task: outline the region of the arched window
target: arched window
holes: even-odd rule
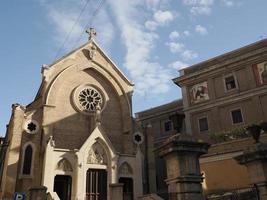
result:
[[[33,150],[31,145],[27,145],[24,151],[24,156],[23,163],[22,174],[25,175],[29,175],[31,174],[32,158],[33,154]]]

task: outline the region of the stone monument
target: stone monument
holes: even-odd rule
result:
[[[204,200],[201,182],[203,181],[203,177],[200,171],[199,157],[203,154],[207,153],[208,149],[210,145],[194,138],[190,135],[184,134],[178,134],[171,137],[162,145],[156,149],[156,153],[160,156],[164,158],[166,162],[167,173],[167,177],[166,182],[168,186],[169,200]]]

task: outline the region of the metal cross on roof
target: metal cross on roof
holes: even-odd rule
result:
[[[89,36],[88,40],[94,39],[92,38],[97,35],[97,34],[94,28],[90,28],[89,31],[87,28],[86,32]]]

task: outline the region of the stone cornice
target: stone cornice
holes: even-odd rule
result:
[[[206,73],[211,73],[211,71],[215,71],[219,69],[219,70],[226,66],[237,65],[239,65],[250,60],[255,60],[256,56],[262,57],[262,55],[267,53],[267,39],[261,41],[235,50],[208,60],[195,65],[191,66],[188,68],[181,70],[180,71],[181,76],[178,77],[173,79],[174,83],[181,87],[182,86],[191,79],[194,78],[198,77],[202,75],[205,76]]]
[[[200,155],[207,153],[210,146],[208,143],[198,141],[198,140],[190,135],[186,134],[177,134],[173,136],[172,136],[165,141],[162,145],[158,147],[155,151],[159,156],[164,156],[171,153],[175,152],[176,153],[180,153],[184,154],[185,152],[188,153],[190,152],[193,153]]]
[[[200,158],[200,164],[202,164],[212,162],[220,161],[234,158],[236,156],[242,155],[243,152],[241,151],[238,151],[234,152],[226,153],[218,154],[210,155],[206,156],[206,155]]]

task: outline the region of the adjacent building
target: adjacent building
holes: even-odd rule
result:
[[[186,132],[204,140],[218,143],[213,145],[208,154],[201,159],[201,166],[206,178],[205,184],[205,188],[211,192],[235,189],[249,186],[249,177],[246,168],[237,164],[233,157],[242,154],[242,150],[253,143],[251,139],[246,138],[247,135],[243,128],[249,125],[258,124],[267,120],[267,39],[255,43],[230,52],[192,66],[180,71],[180,76],[173,81],[181,88],[183,97],[183,103],[186,127]],[[262,139],[266,141],[265,135]]]
[[[136,114],[137,121],[143,125],[150,124],[152,128],[150,133],[144,128],[144,133],[148,139],[148,149],[152,149],[158,147],[158,142],[178,132],[190,134],[202,140],[209,141],[212,145],[208,154],[204,155],[200,160],[202,173],[205,178],[203,185],[204,190],[206,194],[217,193],[221,193],[238,189],[250,187],[249,182],[249,175],[246,168],[238,164],[233,158],[241,154],[244,149],[254,143],[245,131],[245,127],[252,124],[258,124],[267,120],[267,39],[255,43],[219,56],[184,69],[180,70],[180,76],[172,80],[182,89],[182,103],[177,104],[180,100],[164,105],[145,111]],[[148,161],[149,169],[156,175],[151,177],[162,177],[165,166],[156,162],[160,158],[154,157],[152,161]],[[150,188],[158,188],[158,195],[163,191],[159,188],[164,188],[164,184],[151,178]],[[184,128],[180,128],[175,131],[166,131],[171,123],[175,123]],[[177,120],[172,118],[174,113],[179,113],[181,117]],[[262,135],[262,141],[267,141],[266,135]]]
[[[188,68],[180,70],[180,76],[173,80],[182,90],[183,102],[187,134],[197,134],[201,136],[213,133],[231,130],[239,126],[246,124],[257,123],[263,120],[267,120],[267,79],[267,40],[263,40],[241,48],[192,66]]]

